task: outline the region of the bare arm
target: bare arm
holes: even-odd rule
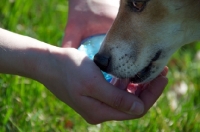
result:
[[[1,73],[14,74],[28,77],[36,79],[41,75],[38,74],[42,71],[39,70],[42,69],[42,63],[44,64],[45,57],[48,57],[48,52],[50,45],[44,43],[35,39],[33,39],[29,37],[20,35],[0,28],[0,71]]]
[[[45,86],[59,99],[71,107],[87,121],[93,124],[99,123],[110,120],[123,120],[139,118],[140,117],[147,112],[161,94],[167,83],[166,75],[167,71],[165,68],[164,74],[160,76],[149,85],[147,90],[142,91],[138,97],[132,94],[117,88],[112,85],[107,83],[99,69],[94,63],[83,54],[72,48],[59,48],[25,36],[19,35],[0,28],[0,73],[5,73],[14,74],[31,78],[37,80]]]
[[[63,47],[73,47],[77,48],[79,45],[81,40],[90,36],[107,32],[111,26],[117,14],[119,6],[119,0],[69,0],[69,8],[68,21],[65,32],[65,36],[63,42]]]

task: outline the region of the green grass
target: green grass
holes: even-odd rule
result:
[[[77,114],[70,108],[57,99],[42,85],[35,81],[22,77],[10,75],[0,74],[0,132],[39,132],[44,131],[53,132],[57,131],[80,132],[133,132],[155,132],[160,131],[171,132],[175,131],[194,132],[198,132],[200,128],[200,60],[195,59],[198,51],[200,51],[200,43],[187,45],[174,54],[168,66],[169,66],[170,70],[168,75],[169,79],[169,83],[164,93],[154,107],[142,118],[138,120],[134,120],[117,122],[115,121],[103,123],[100,125],[89,125]],[[26,35],[57,46],[61,43],[65,26],[67,19],[68,4],[66,0],[45,0],[41,1],[37,0],[33,1],[23,0],[1,0],[0,9],[0,26],[11,31]],[[185,93],[180,93],[180,83],[183,86],[188,87],[188,91]]]

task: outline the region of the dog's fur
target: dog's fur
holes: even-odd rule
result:
[[[107,66],[106,71],[110,73],[119,78],[131,78],[132,82],[141,83],[147,82],[153,79],[162,71],[164,67],[167,63],[171,55],[179,48],[184,45],[200,39],[200,0],[121,0],[118,15],[111,28],[107,34],[98,54],[109,57],[110,59],[109,65]]]

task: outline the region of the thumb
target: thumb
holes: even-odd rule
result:
[[[132,94],[127,92],[122,89],[117,88],[112,85],[109,83],[105,81],[99,84],[102,84],[98,86],[97,86],[92,94],[92,97],[95,98],[100,101],[116,109],[132,115],[139,115],[143,114],[144,110],[144,105],[142,101],[139,98]]]
[[[67,25],[65,32],[64,39],[63,37],[62,47],[67,47],[78,48],[80,45],[82,39],[82,35],[79,28],[73,25],[69,26],[71,25]]]

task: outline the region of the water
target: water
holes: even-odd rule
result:
[[[79,46],[78,50],[86,54],[89,58],[93,60],[94,56],[99,50],[102,43],[105,37],[105,34],[100,34],[102,35],[98,35],[92,36],[87,38],[82,41],[80,47]],[[112,78],[112,76],[102,71],[103,74],[105,78],[108,82],[110,82]]]

